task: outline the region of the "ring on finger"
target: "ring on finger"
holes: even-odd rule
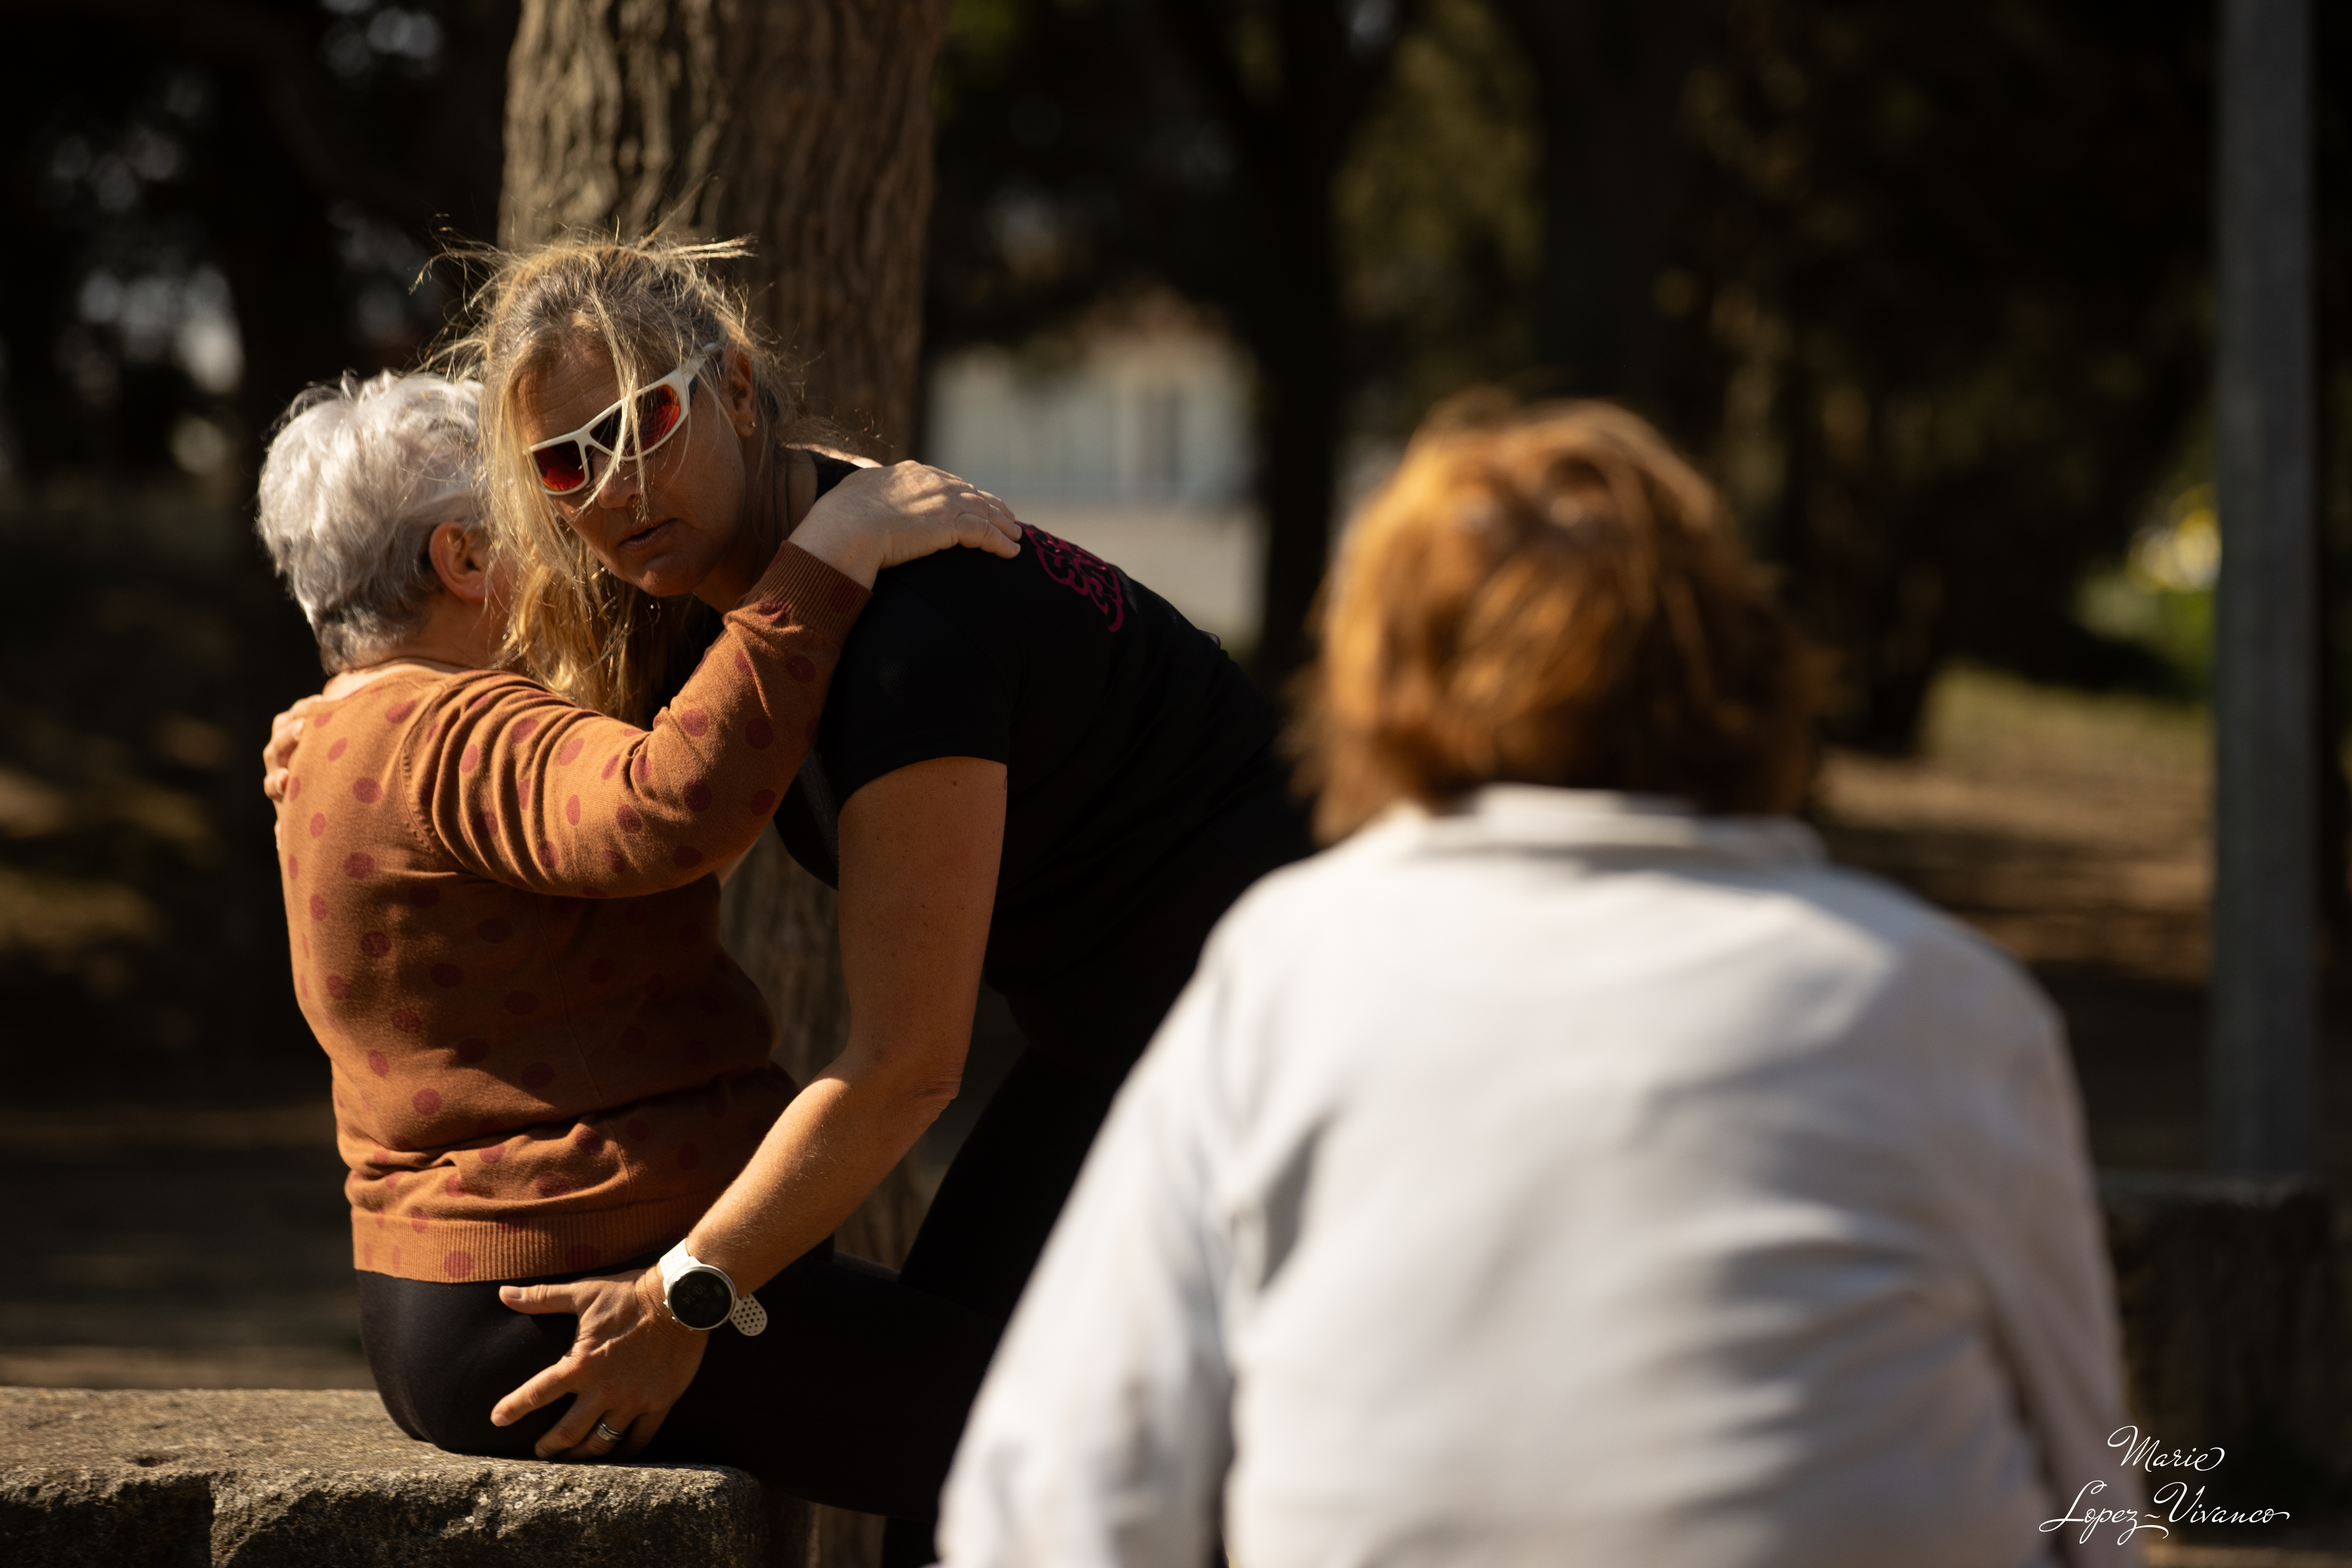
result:
[[[625,1441],[625,1434],[614,1430],[600,1419],[593,1427],[594,1435],[616,1446]]]

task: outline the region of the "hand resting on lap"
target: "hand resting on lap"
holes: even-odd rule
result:
[[[530,1314],[562,1313],[579,1317],[578,1334],[567,1355],[499,1402],[490,1419],[504,1427],[567,1395],[575,1395],[572,1408],[534,1446],[541,1459],[580,1460],[633,1457],[645,1449],[693,1379],[704,1354],[706,1335],[676,1323],[664,1309],[659,1272],[656,1267],[637,1274],[595,1276],[563,1284],[503,1287],[500,1300],[516,1310]],[[599,1422],[625,1436],[617,1447],[596,1433]]]

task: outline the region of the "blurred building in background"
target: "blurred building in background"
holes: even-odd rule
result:
[[[1228,336],[1168,302],[1102,318],[1024,351],[980,345],[942,356],[930,373],[924,456],[1007,500],[1023,518],[1112,561],[1176,605],[1193,623],[1230,642],[1249,637],[1257,619],[1263,526],[1250,498],[1249,387],[1246,363]]]

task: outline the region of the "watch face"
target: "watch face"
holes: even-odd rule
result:
[[[698,1269],[680,1276],[670,1288],[667,1298],[670,1310],[680,1323],[697,1330],[711,1330],[726,1321],[732,1307],[731,1292],[718,1273]]]

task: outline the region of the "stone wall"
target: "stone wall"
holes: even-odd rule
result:
[[[730,1468],[674,1465],[566,1465],[463,1458],[409,1439],[394,1427],[373,1392],[128,1392],[0,1388],[0,1539],[8,1568],[511,1568],[655,1562],[678,1568],[806,1568],[809,1510]]]

